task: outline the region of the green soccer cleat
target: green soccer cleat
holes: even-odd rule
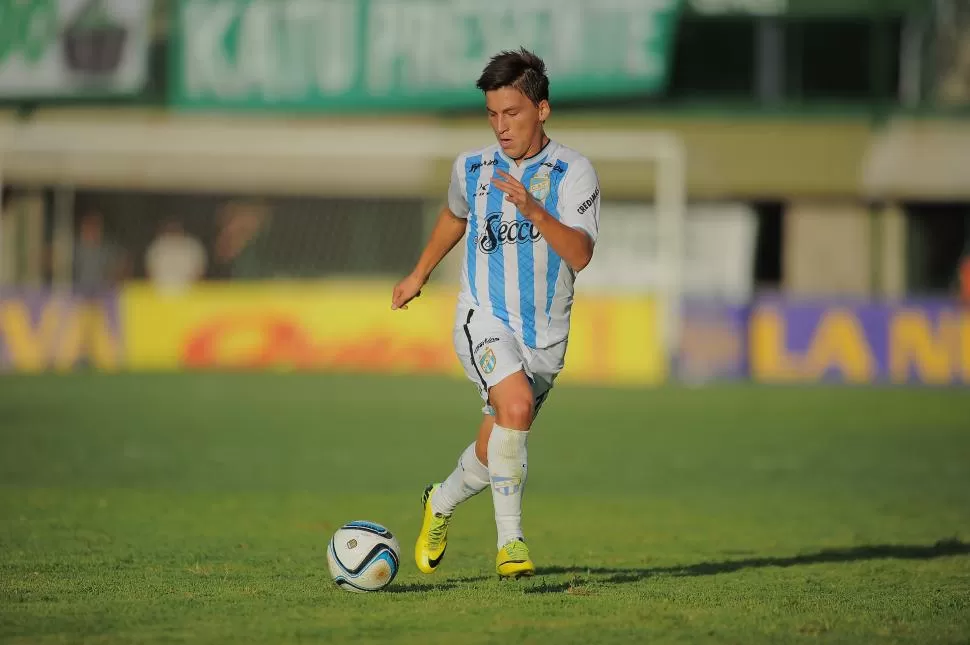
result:
[[[434,572],[444,556],[447,545],[447,532],[451,517],[434,513],[430,502],[433,491],[440,487],[440,483],[427,486],[421,500],[424,507],[423,523],[415,547],[415,558],[418,569],[424,573],[429,574]]]
[[[516,578],[535,575],[535,566],[530,557],[528,546],[520,538],[509,542],[500,549],[496,557],[496,571],[501,578]]]

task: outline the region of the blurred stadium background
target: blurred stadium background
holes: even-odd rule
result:
[[[0,0],[0,642],[463,642],[965,642],[970,629],[970,433],[970,66],[970,0],[107,0]],[[462,507],[443,571],[429,580],[409,564],[420,493],[429,478],[446,475],[477,421],[479,399],[461,372],[450,341],[460,253],[447,259],[414,307],[390,312],[391,287],[412,268],[445,197],[451,162],[459,151],[493,141],[474,81],[491,53],[523,45],[546,57],[552,81],[550,135],[591,157],[602,184],[601,234],[592,263],[580,276],[565,371],[530,440],[527,526],[541,576],[517,586],[494,582],[494,522],[486,499]],[[380,521],[400,535],[406,561],[390,593],[360,600],[330,584],[323,551],[332,531],[350,518]]]
[[[0,175],[4,187],[0,231],[0,371],[73,370],[290,369],[459,373],[448,336],[458,253],[439,270],[422,306],[393,318],[386,307],[392,282],[410,270],[443,199],[453,155],[491,140],[473,81],[490,52],[526,44],[547,58],[552,80],[551,135],[591,155],[603,183],[602,236],[593,264],[580,278],[575,331],[563,380],[647,386],[670,380],[967,384],[970,373],[970,192],[970,4],[965,0],[635,0],[499,3],[485,12],[472,2],[358,0],[5,1],[0,4]]]

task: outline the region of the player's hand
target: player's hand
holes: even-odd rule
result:
[[[391,310],[402,309],[406,310],[410,301],[420,296],[424,281],[418,276],[411,274],[400,281],[393,289]]]
[[[506,200],[513,203],[525,218],[532,220],[541,206],[531,195],[522,183],[507,173],[501,170],[496,170],[496,174],[502,178],[493,178],[492,183],[504,193],[506,194]]]

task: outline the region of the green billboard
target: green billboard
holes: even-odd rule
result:
[[[129,95],[142,91],[148,79],[148,53],[153,0],[0,0],[0,99],[9,100]]]
[[[177,108],[339,111],[454,108],[479,104],[482,98],[473,85],[490,55],[525,45],[546,59],[554,99],[594,99],[600,97],[656,93],[667,83],[673,37],[682,0],[496,0],[473,2],[466,0],[179,0],[172,43],[170,100]]]

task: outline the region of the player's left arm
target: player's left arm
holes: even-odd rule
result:
[[[576,168],[574,177],[565,177],[559,209],[560,220],[549,213],[542,204],[531,196],[522,183],[502,171],[496,171],[503,179],[492,180],[507,195],[506,199],[514,203],[523,216],[532,222],[557,254],[574,270],[578,272],[585,268],[591,260],[598,231],[600,195],[598,180],[591,166],[587,162],[584,167]]]

